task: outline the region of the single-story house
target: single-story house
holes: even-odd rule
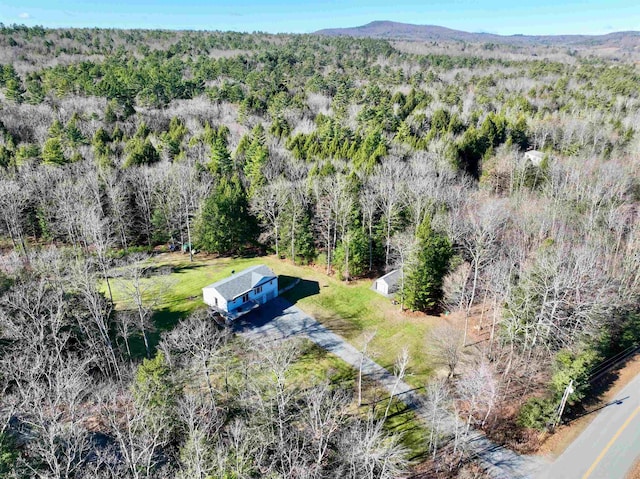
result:
[[[377,292],[386,296],[390,295],[398,290],[398,282],[400,278],[400,269],[394,270],[377,279],[374,281],[372,289]]]
[[[204,302],[230,319],[233,319],[274,298],[278,295],[278,278],[271,269],[264,265],[258,265],[244,270],[203,288],[203,296]]]

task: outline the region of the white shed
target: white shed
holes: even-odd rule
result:
[[[398,290],[398,282],[400,278],[400,270],[394,270],[375,280],[373,284],[373,290],[383,295],[387,296],[392,294]]]
[[[533,166],[540,166],[545,157],[545,153],[542,152],[537,150],[531,150],[524,153],[524,159],[525,161],[529,161]]]

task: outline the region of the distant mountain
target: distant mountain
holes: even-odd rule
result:
[[[542,36],[516,35],[505,36],[487,33],[473,33],[432,25],[420,25],[401,23],[389,21],[375,21],[359,27],[327,29],[319,30],[314,34],[329,36],[344,36],[402,40],[425,41],[450,41],[487,42],[511,44],[579,45],[608,45],[625,48],[634,47],[640,47],[640,31],[616,32],[604,35],[546,35]]]

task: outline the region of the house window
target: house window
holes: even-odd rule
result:
[[[263,288],[262,286],[257,286],[259,287],[255,288],[254,292],[255,294],[259,294],[261,293]]]
[[[214,299],[215,306],[217,307],[218,305],[218,299],[216,296]]]
[[[249,293],[245,293],[242,297],[242,303],[245,303],[249,301]]]

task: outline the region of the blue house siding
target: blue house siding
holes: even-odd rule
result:
[[[236,313],[243,314],[256,307],[278,296],[278,278],[266,265],[257,265],[232,275],[222,280],[203,288],[203,296],[204,302],[223,314],[227,314],[231,317],[239,316]]]
[[[234,311],[241,307],[245,304],[250,302],[254,302],[259,304],[263,304],[269,300],[275,298],[277,295],[278,289],[277,282],[277,278],[273,278],[256,286],[249,291],[238,296],[232,300],[227,302],[227,311]]]

